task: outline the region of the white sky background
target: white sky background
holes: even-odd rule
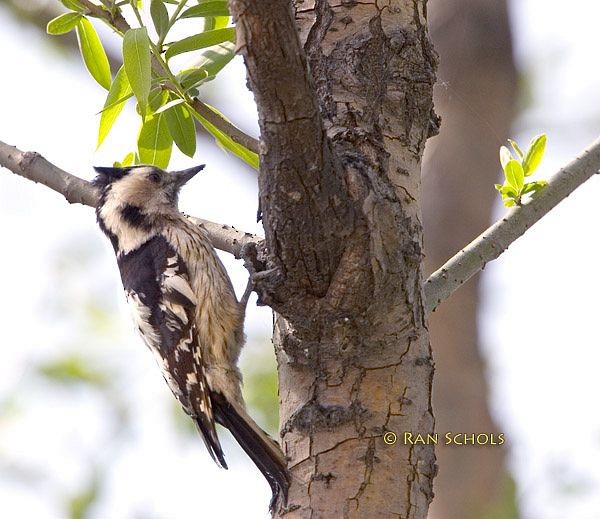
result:
[[[93,518],[190,518],[190,510],[202,510],[201,517],[267,518],[268,487],[231,441],[225,445],[231,470],[218,470],[199,441],[181,439],[168,416],[171,397],[151,358],[132,330],[110,246],[96,228],[91,210],[69,205],[56,194],[4,171],[0,172],[0,234],[3,244],[0,271],[4,273],[0,336],[0,516],[15,518],[63,518],[65,497],[85,483],[96,460],[114,459],[94,513]],[[600,217],[600,181],[594,178],[531,230],[498,261],[486,267],[485,284],[488,297],[482,312],[482,337],[493,387],[493,406],[512,449],[510,463],[518,484],[519,502],[524,518],[600,518],[600,413],[596,412],[600,383],[598,373],[600,337],[598,309],[600,246],[595,238]],[[2,66],[0,139],[26,150],[36,150],[65,169],[91,179],[92,165],[107,164],[133,150],[138,121],[131,108],[125,110],[102,149],[96,154],[97,113],[104,101],[105,92],[89,77],[78,58],[66,59],[47,45],[45,35],[19,26],[0,8],[0,62]],[[548,150],[539,175],[548,176],[600,134],[600,71],[597,66],[600,3],[594,0],[563,2],[515,0],[512,5],[519,63],[531,73],[534,102],[513,131],[519,143],[542,131],[548,132]],[[181,198],[181,210],[257,233],[255,180],[238,160],[229,158],[208,140],[201,141],[196,160],[207,163],[207,169],[191,183]],[[67,351],[80,351],[116,371],[119,396],[135,410],[123,438],[115,436],[115,422],[105,401],[92,391],[75,387],[58,388],[35,377],[31,367]],[[219,81],[220,108],[240,125],[256,133],[255,110],[250,93],[246,90],[243,66],[237,58]],[[262,347],[270,331],[271,312],[251,304],[247,324],[250,350]],[[115,314],[112,322],[88,344],[84,308],[92,301]],[[242,265],[222,255],[239,291],[243,290],[246,275]],[[5,397],[19,394],[13,413],[2,412]],[[177,154],[172,162],[173,168],[190,166],[190,160]]]
[[[600,415],[597,404],[600,387],[598,372],[600,337],[597,297],[600,287],[597,273],[600,262],[600,246],[597,238],[600,219],[600,178],[593,178],[535,226],[497,261],[487,267],[484,284],[487,296],[482,312],[482,340],[491,375],[493,407],[511,446],[510,465],[517,480],[520,508],[524,518],[563,518],[594,519],[600,517]],[[530,73],[533,103],[517,122],[514,132],[519,142],[528,142],[532,135],[545,131],[548,135],[548,148],[538,176],[547,177],[600,135],[600,71],[596,65],[599,47],[598,27],[600,4],[595,1],[552,2],[540,0],[515,0],[511,5],[518,63]],[[504,211],[498,202],[495,213],[499,217]]]

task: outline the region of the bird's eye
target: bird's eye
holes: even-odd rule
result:
[[[161,179],[161,177],[159,173],[157,172],[151,172],[148,177],[151,182],[155,183],[159,183]]]

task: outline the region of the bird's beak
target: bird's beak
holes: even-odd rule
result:
[[[200,165],[194,167],[179,171],[175,171],[170,173],[170,177],[177,188],[180,188],[184,185],[200,171],[204,169],[205,165]]]

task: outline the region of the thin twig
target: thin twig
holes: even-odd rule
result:
[[[128,23],[122,15],[120,9],[116,10],[114,14],[108,11],[88,0],[80,0],[80,2],[88,11],[91,16],[103,20],[110,26],[118,30],[123,35],[130,27]]]
[[[15,147],[0,141],[0,165],[16,174],[34,182],[39,183],[63,195],[69,203],[78,203],[89,206],[95,207],[98,201],[98,193],[91,183],[67,172],[54,165],[36,152],[24,152]],[[237,258],[241,258],[242,248],[249,243],[258,243],[262,240],[259,236],[241,231],[229,226],[194,217],[188,217],[193,221],[205,228],[215,248],[219,249],[232,254]]]
[[[600,139],[598,139],[567,165],[560,170],[548,181],[548,185],[533,199],[521,206],[511,209],[504,218],[494,224],[430,276],[425,284],[426,310],[430,313],[464,283],[475,274],[484,268],[487,263],[497,258],[517,239],[528,229],[569,195],[578,187],[600,170]]]

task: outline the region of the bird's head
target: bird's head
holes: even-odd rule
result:
[[[202,165],[179,171],[167,172],[155,166],[147,165],[126,167],[94,167],[98,174],[93,183],[101,192],[100,205],[109,205],[116,208],[129,206],[137,208],[147,214],[158,214],[177,210],[178,196],[181,189],[193,176],[205,167]]]

